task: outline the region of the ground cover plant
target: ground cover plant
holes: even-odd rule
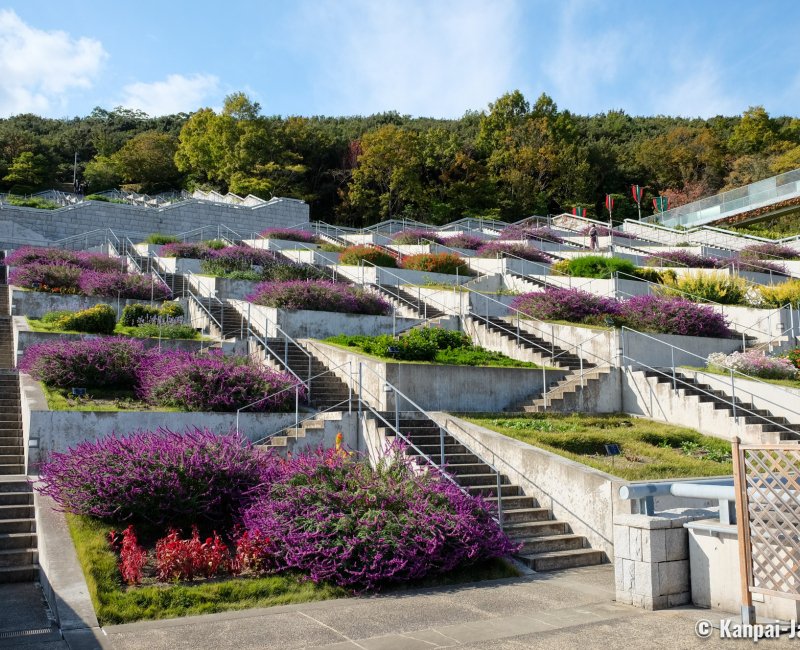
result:
[[[663,286],[656,288],[659,294],[667,296],[682,296],[692,300],[707,301],[727,305],[740,305],[747,304],[751,288],[744,278],[724,272],[711,272],[693,271],[664,281]]]
[[[374,468],[358,456],[337,448],[295,455],[285,459],[258,450],[238,434],[220,435],[197,429],[179,433],[162,429],[80,443],[66,452],[52,454],[41,468],[41,490],[68,514],[68,522],[98,615],[104,623],[303,601],[435,581],[447,582],[517,575],[506,563],[491,563],[516,549],[497,525],[483,499],[465,493],[434,472],[418,472],[399,446],[392,446]]]
[[[477,250],[477,256],[483,258],[489,258],[502,257],[507,254],[530,261],[548,264],[553,260],[546,253],[534,247],[525,244],[502,241],[497,241],[482,244]]]
[[[2,202],[14,206],[34,208],[38,209],[55,210],[61,207],[58,203],[45,199],[37,197],[29,197],[5,196]]]
[[[672,251],[665,251],[645,257],[644,264],[648,266],[667,267],[710,268],[719,268],[722,262],[717,258],[704,256],[692,253],[688,251]]]
[[[606,415],[558,414],[549,412],[509,416],[502,414],[464,415],[465,419],[508,436],[628,480],[638,480],[726,475],[732,472],[730,445],[727,441],[703,435],[694,430],[621,414]],[[618,444],[623,454],[613,458],[606,455],[605,444]]]
[[[266,239],[275,239],[313,244],[318,242],[318,238],[311,232],[302,230],[287,228],[268,228],[260,233],[260,236]]]
[[[224,242],[221,246],[207,242],[171,242],[161,246],[158,252],[159,257],[176,258],[203,259],[212,259],[217,255],[220,248],[224,248]]]
[[[284,410],[295,403],[295,380],[291,375],[275,371],[256,364],[249,357],[227,356],[215,350],[198,353],[170,350],[148,349],[139,341],[122,337],[105,337],[91,340],[55,341],[28,346],[18,366],[50,389],[111,389],[123,392],[123,396],[135,397],[152,406],[190,411],[219,411],[230,412],[245,407],[254,412],[272,412]],[[305,398],[305,390],[300,386],[297,391],[301,400]]]
[[[171,244],[180,242],[180,240],[177,236],[161,233],[152,233],[147,236],[144,243],[152,245],[160,245]]]
[[[287,309],[323,311],[375,315],[385,315],[391,313],[391,306],[380,297],[361,288],[341,283],[320,280],[304,281],[285,281],[265,282],[256,286],[254,292],[245,299],[257,305]]]
[[[339,335],[326,339],[326,342],[345,347],[354,348],[368,354],[389,360],[420,361],[452,365],[487,366],[534,368],[540,367],[535,364],[510,358],[505,355],[472,345],[470,338],[465,333],[433,327],[414,328],[398,338],[387,335],[370,336],[352,335]]]
[[[413,270],[434,273],[472,275],[471,271],[466,260],[458,255],[451,253],[441,252],[443,253],[427,253],[404,256],[400,264],[400,267],[407,270]]]
[[[612,324],[646,332],[707,337],[729,337],[730,333],[725,317],[709,306],[701,305],[679,297],[637,296],[622,300],[602,297],[576,289],[550,288],[540,292],[521,294],[512,301],[511,307],[530,317],[542,320],[553,320],[589,324]]]
[[[608,279],[618,272],[633,276],[637,269],[633,263],[625,259],[595,255],[586,255],[559,262],[553,265],[553,272],[560,274],[580,277],[604,279]]]
[[[230,246],[217,251],[210,257],[201,260],[201,269],[204,274],[224,276],[234,272],[247,272],[252,270],[254,265],[262,267],[276,264],[278,260],[274,253],[264,250],[242,245],[243,246]]]
[[[750,245],[742,249],[739,254],[741,258],[748,258],[766,260],[796,260],[800,259],[800,251],[792,247],[772,242],[767,242],[763,243]]]
[[[344,265],[359,265],[363,262],[367,262],[379,266],[393,268],[397,267],[397,257],[389,252],[370,246],[364,245],[350,246],[341,251],[339,262]]]
[[[757,288],[758,294],[754,299],[754,303],[758,306],[777,308],[790,304],[796,308],[800,307],[800,280],[794,278],[771,286],[762,285]]]

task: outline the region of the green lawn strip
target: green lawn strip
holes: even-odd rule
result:
[[[505,417],[501,414],[466,414],[459,416],[471,422],[627,480],[640,480],[728,475],[732,472],[729,442],[700,434],[694,430],[625,415],[590,415],[539,413],[531,413],[524,416]],[[623,454],[612,459],[605,455],[604,445],[616,443]]]
[[[772,379],[744,376],[735,372],[733,376],[738,379],[755,381],[793,388],[800,389],[800,380],[794,379]],[[707,368],[709,367],[684,366],[680,366],[680,368],[722,376],[730,378],[731,374],[729,371]]]
[[[88,333],[75,330],[66,330],[58,328],[55,323],[45,323],[38,319],[27,317],[28,325],[31,331],[64,334],[75,334],[84,335]],[[114,335],[127,336],[134,338],[158,338],[156,337],[147,337],[143,336],[137,327],[129,326],[125,326],[117,322],[113,333]],[[201,336],[196,331],[196,335],[190,339],[171,339],[174,340],[213,340],[208,337]]]
[[[438,350],[435,359],[431,361],[398,360],[392,357],[385,357],[366,352],[354,342],[360,337],[356,336],[339,335],[322,340],[326,344],[371,358],[385,362],[405,364],[417,364],[428,365],[432,364],[468,366],[495,367],[509,367],[529,369],[542,369],[540,365],[530,362],[521,361],[507,357],[501,353],[494,352],[479,348],[468,350]],[[556,368],[546,367],[546,369],[556,370]],[[343,341],[351,341],[349,344]]]
[[[67,523],[100,625],[121,624],[139,620],[171,618],[258,607],[266,607],[346,597],[348,593],[343,589],[326,584],[319,585],[295,575],[277,575],[262,577],[242,577],[187,584],[129,587],[122,584],[117,567],[117,558],[106,542],[107,533],[113,526],[92,518],[67,514]],[[519,571],[507,560],[493,559],[387,590],[396,592],[410,589],[435,587],[520,576]]]
[[[52,388],[39,382],[47,401],[49,409],[55,411],[87,411],[118,412],[123,411],[178,412],[182,409],[170,407],[156,407],[136,399],[132,391],[88,388],[86,397],[72,397],[70,389]]]

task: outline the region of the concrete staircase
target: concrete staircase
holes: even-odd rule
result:
[[[492,333],[501,337],[515,346],[526,352],[525,361],[531,355],[538,357],[537,362],[543,365],[552,366],[570,370],[578,370],[582,367],[585,370],[595,367],[595,364],[584,360],[582,364],[580,358],[575,354],[567,351],[527,331],[520,329],[518,336],[514,326],[506,321],[499,317],[484,317],[471,314],[466,317],[472,326],[485,329]],[[484,342],[482,347],[493,348]],[[506,353],[516,359],[513,354]]]
[[[199,303],[204,309],[200,311],[207,317],[206,311],[212,315],[216,322],[209,319],[209,328],[213,335],[224,339],[237,338],[241,338],[242,332],[247,332],[247,325],[243,316],[231,305],[227,301],[223,302],[215,298],[200,296],[194,296],[192,299]]]
[[[315,356],[309,352],[310,356],[306,354],[307,350],[294,342],[280,338],[267,338],[266,342],[270,349],[264,350],[272,366],[279,370],[285,370],[282,361],[300,378],[304,381],[308,380],[310,363],[311,386],[310,405],[316,409],[323,410],[336,407],[340,410],[348,410],[348,399],[356,400],[350,393],[348,385]],[[258,348],[263,349],[259,343]]]
[[[780,440],[793,441],[800,441],[800,424],[790,423],[784,416],[775,416],[768,410],[756,408],[753,404],[728,394],[679,371],[675,371],[678,398],[686,402],[686,409],[698,408],[703,404],[711,404],[714,410],[724,412],[732,421],[735,417],[732,402],[736,404],[738,418],[741,423],[763,434],[777,434]],[[672,385],[672,369],[659,370],[642,370],[649,383]]]
[[[589,399],[583,400],[588,391],[596,390],[600,381],[612,371],[610,367],[595,367],[585,371],[583,375],[578,371],[571,372],[559,381],[552,384],[548,387],[546,401],[544,396],[531,400],[515,403],[504,410],[512,412],[537,412],[552,411],[565,413],[580,412],[585,412],[585,403],[591,403]],[[593,408],[591,412],[598,412]]]
[[[440,318],[446,316],[445,312],[431,305],[416,295],[398,286],[380,285],[373,285],[372,289],[395,306],[399,312],[409,314],[412,318],[431,319]]]
[[[522,545],[515,557],[535,571],[545,571],[600,564],[606,560],[604,552],[589,548],[585,537],[572,533],[568,523],[554,519],[550,509],[540,507],[534,498],[525,495],[520,487],[511,483],[507,476],[501,475],[501,497],[503,516],[503,529],[514,542]],[[445,464],[448,472],[470,494],[483,496],[490,505],[498,506],[496,473],[482,459],[450,434],[444,433]],[[399,423],[400,430],[417,448],[407,447],[406,453],[422,466],[430,464],[423,454],[437,463],[442,463],[440,429],[435,422],[421,414],[403,413]],[[378,431],[386,436],[388,440],[393,440],[392,431],[378,422]],[[391,423],[395,413],[381,413]]]

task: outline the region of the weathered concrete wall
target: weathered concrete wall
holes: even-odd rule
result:
[[[467,283],[473,276],[434,273],[412,270],[366,266],[353,266],[340,264],[332,267],[336,273],[358,284],[370,283],[390,286],[403,285],[424,285],[430,283],[455,284]]]
[[[417,406],[421,409],[462,412],[498,412],[521,400],[538,396],[542,391],[543,386],[564,377],[566,373],[558,370],[456,366],[430,364],[385,362],[361,355],[316,341],[307,341],[308,348],[318,351],[337,365],[353,360],[353,373],[357,372],[359,362],[365,366],[362,377],[365,392],[364,398],[380,410],[394,409],[394,394],[384,390],[384,382],[388,381],[418,405],[411,405],[403,398],[399,405],[400,410],[415,410]]]
[[[418,323],[419,319],[384,316],[353,314],[307,310],[286,310],[250,304],[241,300],[229,300],[231,304],[243,315],[248,318],[252,329],[260,335],[271,338],[279,336],[276,325],[293,338],[325,338],[339,334],[363,335],[372,336],[383,334],[391,334],[394,330],[401,331]]]
[[[182,274],[189,273],[201,273],[201,260],[190,258],[154,257],[155,264],[161,271],[169,273],[178,273]]]
[[[27,230],[49,241],[82,234],[100,228],[110,228],[116,232],[139,235],[157,232],[176,234],[200,227],[223,224],[242,234],[260,231],[268,227],[290,226],[309,222],[309,206],[304,202],[286,198],[279,198],[260,206],[250,207],[195,200],[189,200],[159,209],[145,208],[137,206],[90,201],[56,210],[45,210],[4,205],[0,205],[0,241],[15,242],[17,246],[33,242]]]
[[[151,302],[143,299],[119,299],[115,298],[75,295],[63,295],[41,292],[23,290],[12,286],[12,315],[23,315],[33,318],[39,318],[46,313],[54,311],[77,311],[89,308],[99,304],[108,304],[116,308],[118,319],[123,308],[129,304]],[[155,301],[157,305],[163,301]]]

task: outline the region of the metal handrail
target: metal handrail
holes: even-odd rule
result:
[[[428,413],[395,386],[382,377],[378,373],[359,361],[359,413],[364,406],[377,418],[387,426],[401,440],[423,458],[447,480],[459,489],[463,493],[469,496],[469,491],[457,482],[446,469],[444,460],[446,456],[444,449],[444,434],[452,435],[446,428],[437,424],[440,432],[440,446],[441,462],[437,464],[432,457],[426,454],[404,434],[400,430],[399,422],[398,395],[407,401],[418,412],[429,419],[435,422]],[[395,424],[391,423],[367,401],[363,399],[362,392],[367,392],[373,399],[378,397],[363,387],[363,372],[364,368],[375,375],[382,381],[384,386],[394,392],[395,398]],[[502,530],[503,522],[501,476],[495,469],[497,478],[497,499],[498,515],[496,519]],[[490,463],[485,463],[491,467]]]
[[[252,338],[266,350],[264,351],[269,351],[276,360],[289,372],[293,375],[309,389],[310,389],[310,384],[299,376],[288,364],[288,358],[282,358],[276,351],[271,348],[267,342],[266,337],[263,338],[248,325],[247,329],[248,339]],[[304,349],[303,351],[308,354]]]
[[[621,327],[621,336],[622,358],[630,360],[636,364],[668,377],[671,376],[662,369],[654,368],[632,357],[627,356],[625,349],[625,333],[629,332],[659,344],[671,348],[672,360],[671,366],[673,385],[674,390],[678,382],[682,383],[708,395],[732,405],[735,418],[738,409],[782,428],[791,433],[793,437],[798,437],[798,432],[767,418],[736,405],[736,387],[734,381],[734,374],[748,381],[753,381],[786,394],[789,404],[796,399],[796,395],[778,385],[765,382],[761,379],[728,367],[731,376],[732,401],[728,401],[690,384],[676,374],[677,368],[674,361],[674,352],[678,351],[699,359],[703,361],[704,367],[707,363],[707,358],[643,333],[626,327]],[[739,387],[753,399],[757,399],[773,406],[777,406],[799,417],[800,413],[764,397],[755,394]]]
[[[347,400],[343,400],[333,405],[322,410],[317,411],[297,421],[294,426],[283,427],[252,442],[253,445],[263,445],[268,441],[293,428],[297,429],[305,422],[316,419],[319,415],[339,410],[339,407],[346,403],[348,404],[348,412],[351,412],[352,406],[352,395]]]

